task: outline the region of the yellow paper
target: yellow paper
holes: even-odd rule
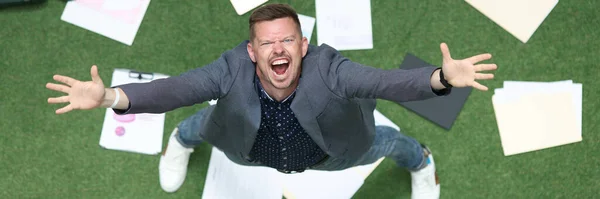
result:
[[[578,127],[576,112],[572,102],[573,98],[571,92],[558,92],[556,93],[542,93],[526,94],[514,99],[499,99],[498,95],[492,98],[495,113],[505,156],[523,153],[578,142],[582,140]]]
[[[263,4],[269,0],[230,0],[235,10],[238,15],[242,15]]]
[[[524,43],[528,41],[536,30],[542,23],[559,1],[557,0],[467,0],[465,1],[491,20]]]

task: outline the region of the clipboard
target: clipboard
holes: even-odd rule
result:
[[[433,123],[449,131],[458,117],[472,90],[472,87],[452,88],[450,95],[437,97],[424,100],[412,101],[399,103],[400,105]],[[408,53],[405,56],[404,60],[400,67],[402,69],[412,69],[421,67],[432,66],[434,65],[428,63],[412,54]]]
[[[114,150],[151,155],[156,155],[161,153],[162,149],[165,113],[157,114],[141,113],[143,114],[135,114],[117,115],[111,108],[107,108],[105,115],[99,143],[102,148]],[[126,69],[115,69],[112,76],[111,87],[132,83],[146,83],[155,80],[170,77],[166,75],[158,73],[145,72]]]

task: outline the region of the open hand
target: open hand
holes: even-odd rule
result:
[[[470,86],[480,90],[486,91],[489,89],[474,80],[485,80],[494,78],[494,74],[488,74],[480,73],[478,72],[493,70],[498,69],[496,64],[475,64],[482,61],[490,59],[493,56],[490,54],[484,54],[476,55],[466,59],[460,60],[454,60],[451,56],[447,46],[444,42],[440,46],[443,57],[443,64],[442,68],[444,75],[445,79],[454,87],[465,87]]]
[[[46,88],[68,94],[60,97],[48,98],[48,103],[52,104],[59,103],[69,103],[68,105],[56,110],[56,114],[60,114],[68,112],[75,109],[79,109],[83,110],[96,108],[100,106],[104,100],[105,90],[104,84],[98,74],[97,68],[95,65],[91,67],[91,75],[92,81],[83,82],[66,76],[58,75],[53,76],[54,80],[64,83],[65,85],[50,83],[46,83]]]

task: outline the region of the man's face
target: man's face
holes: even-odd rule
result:
[[[301,62],[307,51],[308,46],[308,42],[305,37],[301,37],[293,18],[286,17],[269,21],[264,21],[256,23],[254,27],[255,34],[255,38],[248,44],[247,49],[252,61],[256,63],[257,69],[257,74],[261,80],[264,87],[273,87],[277,89],[286,89],[296,85],[301,71]],[[266,83],[271,85],[264,85]]]

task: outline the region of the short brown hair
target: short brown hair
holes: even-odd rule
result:
[[[252,41],[255,37],[254,27],[256,23],[264,21],[271,21],[277,19],[289,17],[292,18],[297,26],[298,32],[302,38],[301,26],[296,11],[290,6],[286,4],[267,4],[255,10],[251,15],[249,19],[249,29],[250,41]]]

